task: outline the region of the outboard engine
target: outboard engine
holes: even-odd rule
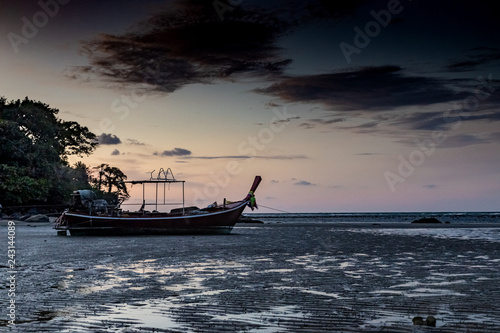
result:
[[[102,199],[96,199],[98,200],[94,200],[92,204],[92,212],[99,213],[107,213],[107,206],[108,204],[106,200]]]
[[[73,198],[73,209],[77,210],[81,210],[85,211],[89,213],[107,213],[107,208],[108,204],[106,200],[102,199],[97,199],[97,195],[91,190],[78,190],[73,192],[72,196]]]
[[[89,190],[77,190],[72,193],[73,201],[73,207],[77,209],[81,209],[83,208],[90,209],[92,205],[92,202],[97,199],[96,195],[93,191]]]

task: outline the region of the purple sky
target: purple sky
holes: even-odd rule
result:
[[[255,174],[260,174],[264,179],[256,197],[262,205],[293,212],[404,211],[497,211],[500,203],[500,70],[500,24],[492,1],[300,1],[296,0],[260,1],[90,1],[46,0],[28,2],[11,0],[0,3],[1,94],[9,100],[29,97],[59,109],[60,118],[77,121],[99,135],[102,145],[92,156],[81,160],[89,166],[105,163],[121,168],[132,179],[149,177],[149,171],[171,167],[177,177],[187,180],[188,201],[199,204],[243,197]]]

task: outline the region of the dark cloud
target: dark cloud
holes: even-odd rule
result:
[[[467,134],[463,133],[463,134],[452,135],[448,136],[444,142],[438,145],[439,147],[448,148],[454,148],[480,144],[491,143],[490,139],[481,137],[477,135],[471,134]]]
[[[277,121],[272,122],[273,125],[280,124],[284,124],[288,123],[292,120],[300,119],[300,117],[298,116],[292,116],[294,117],[289,117],[285,119],[275,120]]]
[[[342,117],[338,118],[330,119],[311,119],[310,121],[315,123],[325,125],[334,124],[342,122],[346,120],[346,118]]]
[[[172,92],[187,84],[202,83],[210,83],[216,80],[232,80],[240,75],[247,76],[270,76],[279,74],[292,61],[281,56],[281,49],[277,45],[277,39],[289,29],[290,23],[284,21],[271,12],[258,12],[239,6],[221,21],[216,12],[211,1],[190,1],[184,0],[174,2],[168,11],[158,13],[140,24],[131,31],[122,35],[101,34],[97,39],[83,42],[83,53],[90,59],[91,65],[77,68],[73,71],[81,77],[97,76],[116,83],[148,84],[150,88],[165,92]]]
[[[463,58],[450,60],[450,63],[444,69],[451,72],[463,72],[475,70],[482,68],[489,65],[498,65],[500,62],[500,49],[496,48],[484,47],[479,47],[472,50],[470,54]]]
[[[267,159],[280,160],[287,160],[304,159],[308,159],[310,158],[305,155],[274,155],[270,156],[252,156],[255,158]]]
[[[143,146],[147,144],[137,141],[139,140],[133,139],[127,139],[127,142],[125,143],[132,145],[136,145]]]
[[[121,144],[121,140],[115,135],[103,133],[97,137],[99,144],[106,145],[114,145]]]
[[[313,186],[317,184],[314,184],[308,181],[302,180],[300,180],[296,182],[295,181],[294,185],[305,186]]]
[[[68,77],[88,81],[97,77],[116,84],[144,84],[143,89],[172,92],[186,85],[198,83],[206,84],[219,80],[233,80],[250,77],[269,78],[282,74],[283,70],[291,63],[291,59],[284,57],[278,40],[298,27],[313,21],[329,19],[335,20],[351,15],[363,1],[338,1],[314,0],[308,1],[290,0],[245,2],[235,6],[228,6],[222,18],[213,1],[191,0],[177,0],[169,3],[169,9],[157,13],[121,35],[102,34],[97,38],[83,42],[82,53],[89,58],[91,65],[76,67],[68,73]]]
[[[402,143],[411,147],[416,147],[416,144],[419,143],[424,145],[428,145],[432,144],[432,147],[441,148],[459,148],[472,145],[485,144],[490,143],[495,141],[494,134],[489,135],[487,134],[482,135],[463,133],[459,134],[455,134],[444,131],[442,133],[442,142],[437,143],[433,140],[431,136],[423,136],[419,138],[415,137],[409,139],[397,140],[396,142]]]
[[[299,126],[302,128],[307,129],[315,128],[315,126],[314,125],[310,123],[305,122],[303,124],[302,122]]]
[[[485,78],[449,79],[407,74],[405,70],[397,66],[381,66],[364,68],[327,74],[290,77],[285,78],[264,89],[256,89],[255,91],[277,97],[286,102],[316,103],[331,111],[331,115],[306,120],[299,125],[303,129],[321,128],[326,130],[341,129],[357,133],[378,134],[400,136],[407,130],[420,131],[448,130],[456,125],[456,121],[500,121],[500,110],[496,107],[500,99],[495,92],[500,90],[500,82],[490,75]]]
[[[220,156],[189,156],[184,158],[191,159],[248,159],[255,158],[259,159],[280,160],[285,160],[304,159],[308,159],[310,158],[304,155],[280,155],[264,156],[242,155],[224,155]]]
[[[160,153],[155,152],[154,155],[167,156],[187,156],[191,155],[191,151],[186,149],[180,148],[175,148],[172,150],[166,150],[159,154]]]
[[[403,128],[414,130],[424,130],[428,131],[439,130],[445,130],[451,125],[451,121],[445,118],[446,110],[441,111],[419,112],[408,113],[406,114],[401,114],[394,118],[386,121],[391,124],[398,127]]]
[[[280,81],[266,88],[255,89],[256,92],[273,96],[287,102],[297,102],[320,103],[335,111],[385,110],[408,106],[422,106],[458,100],[465,97],[465,94],[450,87],[447,81],[432,77],[405,75],[403,69],[397,66],[380,66],[362,68],[348,71],[325,74],[300,76],[284,78]]]
[[[387,120],[387,124],[390,125],[397,126],[402,129],[431,131],[438,130],[448,130],[456,125],[457,122],[470,121],[478,121],[482,120],[491,121],[500,121],[500,110],[486,111],[481,110],[473,111],[467,111],[459,108],[439,111],[423,112],[416,112],[400,115],[391,120]]]
[[[266,105],[270,107],[283,107],[282,105],[274,102],[267,102]]]
[[[246,155],[224,155],[222,156],[190,156],[185,158],[188,159],[205,159],[209,160],[214,159],[245,159],[252,158],[252,156]]]

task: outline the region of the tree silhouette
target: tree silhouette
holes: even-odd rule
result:
[[[82,176],[82,169],[74,169],[69,166],[68,155],[90,155],[97,146],[96,136],[85,127],[75,122],[64,121],[57,118],[58,110],[50,107],[46,104],[28,99],[7,102],[6,98],[0,97],[0,202],[4,205],[55,204],[61,204],[69,199],[68,193],[82,186],[89,187],[88,182],[84,185],[73,180]]]
[[[91,181],[94,188],[103,194],[105,198],[109,199],[113,199],[113,197],[117,197],[120,199],[126,199],[130,197],[125,183],[123,182],[128,178],[120,169],[116,167],[112,167],[107,164],[102,164],[92,169],[97,170],[97,177],[93,177]]]

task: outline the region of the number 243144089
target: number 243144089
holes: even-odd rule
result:
[[[8,224],[8,243],[7,241],[8,246],[7,255],[9,259],[8,262],[10,269],[13,269],[15,264],[15,258],[16,254],[15,249],[15,240],[16,236],[15,229],[15,222],[13,221],[9,221]]]

